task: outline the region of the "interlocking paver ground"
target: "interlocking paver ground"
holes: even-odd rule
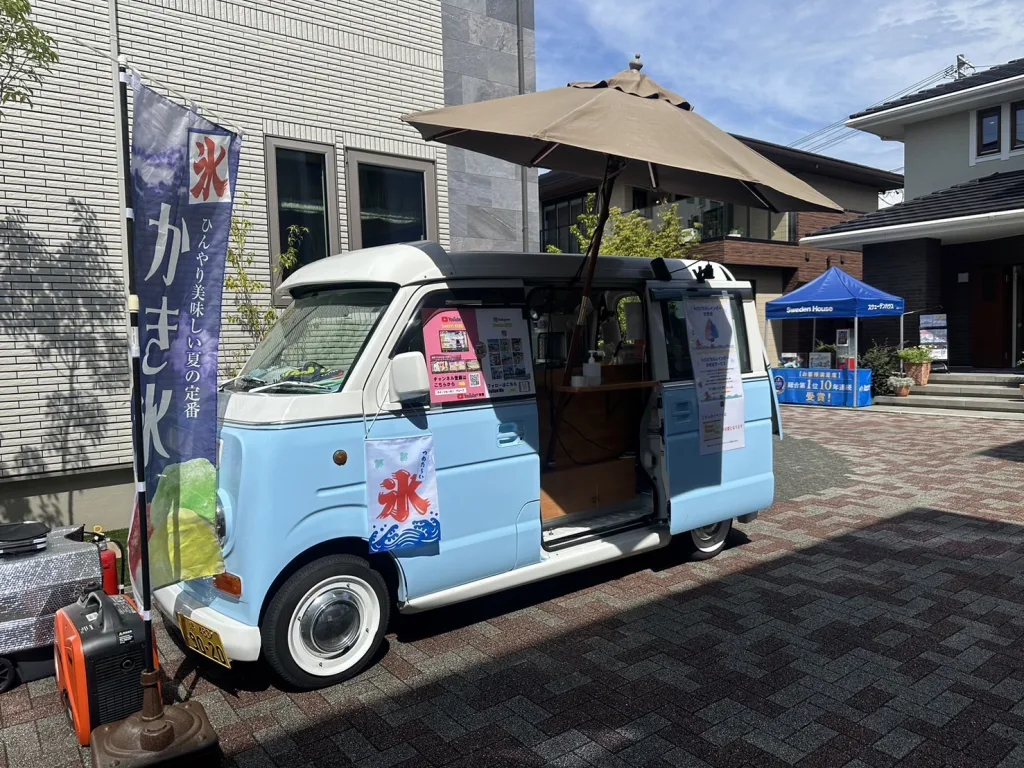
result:
[[[230,673],[186,656],[165,631],[159,637],[169,697],[197,699],[205,705],[221,736],[225,766],[453,766],[542,765],[579,766],[1024,766],[1024,439],[1018,423],[789,408],[784,413],[787,438],[777,450],[777,504],[757,522],[734,534],[729,549],[710,563],[690,563],[673,549],[425,615],[399,618],[376,665],[353,681],[320,692],[296,693],[277,688],[262,665],[239,665]],[[60,720],[52,681],[40,681],[0,696],[0,768],[89,764]]]

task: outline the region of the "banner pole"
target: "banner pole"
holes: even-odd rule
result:
[[[124,57],[119,57],[118,65],[121,132],[121,149],[123,160],[123,191],[127,238],[127,263],[128,301],[132,374],[132,432],[140,547],[142,592],[141,596],[146,662],[145,673],[155,672],[153,636],[152,632],[148,540],[148,522],[145,474],[143,463],[141,364],[139,336],[139,300],[136,294],[136,274],[134,254],[134,214],[132,208],[132,183],[127,91],[128,85],[128,72]]]

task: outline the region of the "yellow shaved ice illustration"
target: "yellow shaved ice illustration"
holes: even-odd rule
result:
[[[222,550],[215,531],[216,470],[208,460],[199,458],[185,463],[168,467],[161,478],[150,508],[152,531],[149,542],[151,588],[155,589],[172,583],[216,575],[225,571]]]

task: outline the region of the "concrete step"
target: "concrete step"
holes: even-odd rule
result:
[[[914,386],[911,390],[912,396],[935,397],[979,397],[1005,399],[1011,399],[1019,392],[1019,388],[1015,386],[985,385],[979,384],[962,384],[940,383],[932,379],[926,387]]]
[[[910,407],[938,408],[958,410],[992,411],[1008,413],[1024,413],[1024,399],[1019,396],[1015,399],[1000,399],[988,397],[977,397],[923,396],[913,394],[907,397],[885,396],[875,396],[873,403],[880,405]]]
[[[930,377],[930,383],[940,384],[973,385],[1011,386],[1015,387],[1024,382],[1024,374],[1007,372],[1007,373],[962,372],[946,373],[937,373],[933,372]]]

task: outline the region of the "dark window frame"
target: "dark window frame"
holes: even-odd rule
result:
[[[1024,138],[1018,139],[1018,125],[1024,129],[1024,100],[1010,103],[1010,150],[1024,149]]]
[[[357,250],[363,247],[360,207],[359,164],[364,163],[374,166],[419,172],[423,173],[426,228],[426,240],[438,242],[438,213],[436,170],[434,160],[386,154],[348,148],[345,153],[345,160],[348,226],[348,240],[349,250]]]
[[[988,108],[976,111],[976,157],[986,157],[997,155],[1001,152],[1002,144],[1002,118],[1001,120],[1002,109],[1000,105],[995,107]],[[983,139],[983,124],[984,120],[992,116],[996,116],[996,125],[997,129],[996,134],[995,147],[991,149],[985,149]]]
[[[272,295],[274,306],[285,306],[289,301],[276,298],[277,289],[282,281],[279,266],[279,257],[281,250],[281,231],[278,212],[277,149],[283,149],[324,155],[325,159],[326,177],[326,209],[328,256],[340,252],[338,202],[337,167],[336,151],[334,145],[293,139],[269,134],[265,139],[265,167]]]
[[[543,253],[549,244],[560,248],[565,253],[580,253],[579,245],[569,230],[573,224],[579,223],[572,216],[573,203],[579,203],[581,213],[586,210],[586,201],[588,196],[596,193],[597,189],[590,189],[546,200],[540,203],[540,248]],[[567,223],[563,225],[558,223],[558,206],[565,204],[567,211]],[[547,210],[555,210],[555,221],[554,232],[547,225]],[[563,249],[559,244],[563,233],[565,237],[564,243],[569,247]]]

